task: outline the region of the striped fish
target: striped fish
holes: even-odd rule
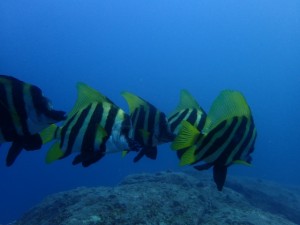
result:
[[[227,167],[234,163],[250,165],[252,159],[250,155],[254,149],[254,145],[257,134],[251,111],[245,99],[241,93],[236,91],[224,90],[220,94],[214,102],[209,112],[203,129],[199,130],[187,121],[182,122],[182,127],[178,135],[172,144],[172,148],[175,150],[185,149],[185,151],[181,157],[180,165],[193,165],[201,161],[205,162],[204,164],[193,166],[199,170],[207,169],[213,166],[214,180],[217,186],[218,190],[222,190],[224,184],[226,179],[227,171]]]
[[[172,112],[168,118],[168,122],[170,126],[171,131],[175,134],[177,135],[178,134],[181,127],[181,125],[183,121],[187,121],[188,122],[194,126],[199,130],[203,129],[206,118],[206,112],[201,108],[197,102],[190,93],[186,90],[181,90],[180,95],[180,100],[178,105],[174,111]],[[177,151],[177,155],[180,159],[182,155],[185,151],[185,148]]]
[[[51,124],[61,121],[65,119],[65,112],[53,110],[51,103],[48,99],[43,96],[41,89],[36,86],[29,84],[7,75],[0,75],[0,143],[9,142],[13,142],[9,150],[6,160],[6,165],[11,166],[23,148],[26,150],[33,150],[40,149],[42,145],[42,139],[38,133]]]
[[[170,129],[166,116],[163,112],[159,111],[156,107],[151,104],[143,99],[131,93],[127,92],[122,92],[122,95],[126,100],[129,106],[130,113],[130,117],[132,122],[133,129],[132,134],[132,139],[136,140],[142,147],[141,151],[138,154],[134,159],[134,163],[135,162],[139,161],[144,155],[151,159],[156,159],[157,155],[157,145],[164,143],[170,142],[174,140],[174,136]]]
[[[46,162],[50,163],[56,160],[64,158],[75,152],[79,153],[73,161],[73,165],[80,163],[85,167],[89,166],[102,158],[106,153],[127,150],[138,150],[138,145],[136,145],[134,141],[129,138],[129,133],[131,129],[131,122],[129,117],[126,113],[107,98],[95,90],[82,83],[77,83],[78,95],[78,99],[73,109],[68,116],[65,122],[61,127],[53,126],[47,130],[43,131],[42,135],[44,143],[56,138],[56,141],[50,149],[46,157]]]

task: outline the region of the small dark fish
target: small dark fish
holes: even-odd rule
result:
[[[203,164],[194,166],[195,169],[201,170],[213,167],[214,179],[218,189],[221,191],[225,183],[227,172],[227,167],[235,163],[250,165],[252,159],[250,155],[253,151],[257,133],[250,109],[245,99],[241,93],[236,91],[224,90],[220,94],[214,102],[209,112],[203,129],[199,130],[187,121],[183,121],[181,129],[175,140],[172,144],[172,148],[175,150],[185,149],[180,159],[180,165],[194,165],[201,161],[206,162]]]
[[[130,112],[130,116],[132,124],[133,129],[131,135],[132,139],[136,140],[142,147],[142,149],[134,159],[134,163],[135,162],[139,161],[144,155],[151,159],[156,159],[157,155],[157,145],[164,143],[170,142],[174,140],[175,136],[171,131],[165,114],[157,109],[157,108],[150,103],[139,97],[131,93],[127,92],[122,92],[122,95],[126,100],[129,106]]]
[[[6,161],[6,165],[9,166],[13,164],[22,149],[29,150],[36,150],[41,148],[42,144],[42,140],[38,133],[51,124],[61,121],[65,119],[65,112],[54,110],[51,103],[47,98],[43,96],[41,89],[36,86],[26,83],[10,76],[0,75],[0,143],[8,142],[12,142]]]

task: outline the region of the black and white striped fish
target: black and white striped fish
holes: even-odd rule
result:
[[[77,83],[78,95],[78,99],[72,111],[69,115],[62,127],[57,127],[53,126],[47,130],[43,131],[42,136],[45,143],[53,139],[57,140],[50,149],[45,160],[49,163],[58,159],[62,159],[75,152],[79,153],[73,161],[73,165],[80,163],[85,167],[86,167],[99,160],[107,153],[127,150],[128,151],[133,150],[138,151],[138,144],[129,138],[129,133],[131,129],[131,122],[129,116],[121,109],[114,104],[107,98],[95,90],[82,83]]]
[[[214,102],[209,112],[203,129],[199,130],[187,121],[182,122],[182,127],[178,135],[172,144],[172,148],[175,150],[185,149],[185,150],[181,157],[180,165],[193,165],[203,160],[205,163],[200,165],[196,165],[195,168],[199,170],[207,169],[213,166],[214,179],[217,186],[218,190],[222,190],[224,184],[226,179],[227,167],[234,163],[239,163],[249,165],[252,159],[250,155],[254,149],[254,145],[257,134],[251,111],[245,99],[241,93],[236,91],[224,90],[220,94]]]
[[[51,103],[47,98],[43,96],[41,89],[36,86],[29,84],[7,75],[0,75],[0,143],[9,142],[13,142],[9,150],[6,160],[7,167],[8,166],[12,165],[15,160],[20,153],[22,149],[31,150],[41,149],[42,144],[42,139],[38,133],[51,124],[61,121],[65,119],[65,112],[53,110]]]
[[[151,159],[156,159],[157,155],[157,145],[173,141],[175,136],[171,131],[165,114],[157,109],[157,108],[148,102],[141,98],[131,93],[127,92],[122,92],[122,95],[126,100],[129,106],[130,112],[130,117],[132,122],[133,130],[131,134],[132,139],[136,140],[142,147],[141,151],[138,154],[134,159],[134,163],[135,162],[139,161],[144,155]]]

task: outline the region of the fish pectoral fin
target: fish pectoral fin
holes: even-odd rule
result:
[[[189,165],[193,163],[197,160],[195,155],[196,147],[195,145],[191,147],[186,150],[185,151],[182,155],[180,160],[180,164],[178,165],[182,166]]]
[[[213,168],[213,177],[215,182],[217,186],[217,189],[220,191],[222,191],[223,187],[224,186],[227,174],[227,166],[221,166],[215,165]]]
[[[21,152],[23,148],[23,145],[22,144],[17,142],[13,142],[8,152],[6,159],[6,166],[11,166],[14,162],[18,156]]]
[[[190,146],[194,145],[196,141],[200,134],[196,127],[195,127],[187,121],[182,121],[181,126],[181,128],[178,135],[175,138],[175,139],[171,145],[171,148],[174,150],[179,150],[190,147]]]
[[[53,124],[51,124],[51,125],[44,129],[40,132],[40,135],[42,139],[42,143],[45,144],[49,142],[50,142],[56,138],[56,135],[55,134],[57,133],[58,129],[60,129],[57,125]]]
[[[253,166],[251,164],[243,160],[236,160],[232,162],[235,164],[239,164],[247,166]]]
[[[55,142],[57,143],[54,143],[47,153],[46,158],[45,160],[47,164],[51,163],[61,158],[64,154],[64,152],[60,149],[59,142]]]

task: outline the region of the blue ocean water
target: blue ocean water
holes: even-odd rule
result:
[[[55,108],[70,111],[76,99],[76,82],[82,81],[99,90],[128,112],[126,101],[119,95],[121,91],[128,90],[144,98],[168,114],[176,107],[179,99],[179,91],[184,88],[190,91],[207,112],[212,102],[222,89],[236,89],[244,94],[252,110],[258,133],[252,167],[232,166],[229,170],[229,175],[240,175],[272,180],[285,184],[300,185],[300,138],[299,134],[300,122],[298,118],[300,107],[300,2],[296,0],[279,1],[261,0],[198,1],[162,0],[95,1],[89,0],[42,1],[34,0],[30,1],[2,0],[0,4],[0,74],[8,74],[40,87],[46,96],[51,99]],[[138,163],[132,163],[133,153],[123,159],[120,154],[112,154],[88,168],[71,165],[72,156],[49,165],[45,164],[44,160],[48,145],[35,152],[23,152],[12,167],[6,168],[5,161],[8,145],[2,144],[0,152],[0,223],[6,223],[19,217],[49,194],[81,186],[110,185],[117,184],[125,175],[142,172],[154,172],[164,170],[183,170],[178,165],[178,160],[167,144],[160,146],[158,159],[154,161],[144,158]]]

